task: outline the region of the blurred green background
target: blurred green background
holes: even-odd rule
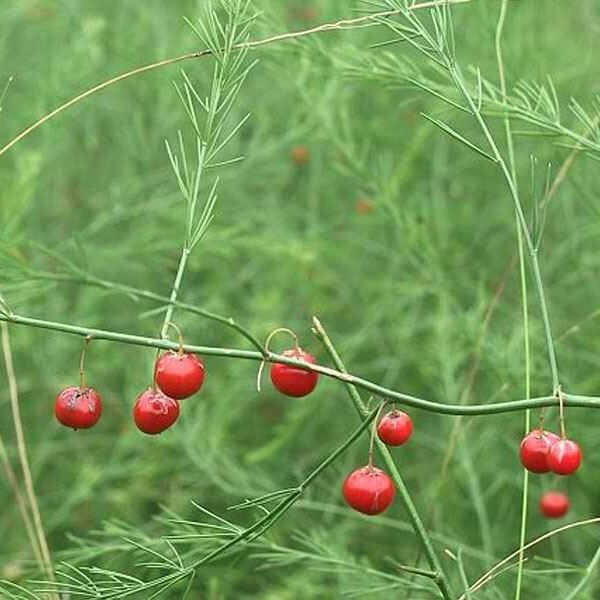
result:
[[[370,50],[387,32],[371,27],[276,44],[250,52],[258,60],[236,104],[237,116],[252,115],[233,145],[246,160],[223,170],[215,221],[191,258],[180,298],[237,320],[262,339],[277,326],[295,329],[303,346],[325,363],[328,357],[309,331],[311,315],[319,314],[351,372],[400,391],[447,403],[500,402],[523,397],[525,380],[519,275],[511,260],[517,249],[513,207],[498,169],[435,129],[420,113],[442,115],[476,140],[480,135],[470,120],[422,92],[351,74],[371,52],[410,53],[404,44]],[[228,514],[226,508],[247,498],[296,485],[358,425],[343,385],[323,378],[314,395],[290,400],[273,390],[267,377],[260,395],[254,388],[258,363],[206,357],[207,379],[201,394],[186,402],[178,425],[154,439],[137,432],[130,416],[135,397],[149,384],[153,350],[99,341],[90,346],[87,380],[103,394],[106,412],[96,429],[74,433],[55,422],[52,403],[60,388],[77,382],[80,339],[55,332],[11,326],[23,421],[43,521],[55,560],[152,577],[122,537],[156,540],[170,531],[162,506],[186,519],[203,519],[190,499],[243,526],[260,516],[259,510]],[[29,279],[18,267],[54,271],[62,267],[42,249],[47,247],[97,276],[168,295],[178,263],[184,224],[183,203],[163,144],[190,126],[172,84],[180,66],[171,66],[118,84],[64,112],[0,158],[0,292],[18,314],[157,337],[163,315],[148,312],[157,305],[85,286]],[[32,121],[93,84],[132,67],[197,49],[198,41],[182,18],[197,19],[204,1],[10,1],[4,3],[0,25],[1,86],[14,75],[0,114],[0,145],[9,140]],[[368,569],[400,575],[397,564],[414,564],[421,552],[399,501],[382,517],[366,519],[344,507],[339,488],[347,472],[366,462],[366,438],[343,455],[268,534],[267,542],[290,550],[289,563],[272,565],[252,546],[200,569],[189,597],[210,599],[251,598],[269,599],[409,596],[403,589],[379,590],[386,581]],[[519,413],[461,420],[411,409],[416,431],[409,445],[393,453],[440,550],[462,548],[470,582],[518,546],[523,477],[517,454],[525,417]],[[540,258],[565,390],[594,396],[600,388],[597,364],[600,180],[597,162],[580,155],[550,204]],[[564,106],[572,95],[585,105],[598,93],[600,6],[594,0],[509,2],[504,49],[509,86],[522,79],[543,81],[550,74]],[[546,488],[566,489],[573,500],[568,522],[595,516],[600,510],[595,447],[600,416],[589,410],[569,410],[567,427],[586,453],[582,468],[573,478],[535,477],[530,480],[529,540],[555,526],[537,514],[537,499]],[[550,587],[560,599],[576,584],[600,543],[598,530],[586,527],[559,535],[538,546],[526,565],[523,598],[542,598]],[[335,0],[254,0],[260,14],[251,32],[254,39],[352,16],[365,4]],[[494,39],[499,3],[478,1],[453,9],[459,58],[496,82]],[[0,575],[35,590],[28,578],[39,578],[9,485],[0,483]],[[516,137],[520,183],[530,212],[530,155],[537,156],[537,185],[541,188],[548,160],[554,176],[570,151],[544,137]],[[215,323],[176,310],[175,319],[191,344],[247,348],[245,340]],[[539,306],[530,280],[533,395],[552,392]],[[0,370],[0,430],[15,470],[18,462],[4,368]],[[475,598],[513,598],[515,568],[490,583]],[[210,58],[181,65],[200,90],[208,89],[213,68]],[[299,144],[310,151],[309,163],[298,166],[291,155]],[[578,597],[597,598],[600,588],[593,583]],[[456,563],[444,555],[444,562],[458,586]],[[182,598],[183,587],[174,587],[163,597]],[[547,424],[557,430],[557,414],[550,410]]]

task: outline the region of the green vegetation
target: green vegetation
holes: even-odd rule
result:
[[[145,2],[26,0],[6,3],[0,23],[0,148],[35,120],[97,83],[142,65],[208,48],[214,53],[134,75],[72,105],[0,155],[0,319],[4,332],[0,370],[0,598],[56,598],[54,579],[73,598],[173,598],[289,600],[299,598],[442,598],[447,584],[431,571],[445,571],[452,596],[479,599],[598,598],[600,537],[596,521],[548,537],[503,564],[480,591],[465,591],[494,565],[556,527],[599,517],[597,433],[600,380],[598,369],[600,190],[599,4],[591,0],[466,1],[402,13],[405,1],[255,0]],[[375,448],[375,463],[402,478],[397,499],[384,516],[364,517],[344,505],[340,489],[346,474],[367,462],[369,426],[380,402],[365,389],[322,375],[315,393],[297,400],[277,393],[265,372],[260,393],[255,389],[259,361],[202,353],[207,375],[200,395],[182,401],[179,423],[158,437],[143,436],[132,421],[133,402],[151,382],[155,348],[97,339],[87,349],[87,379],[104,397],[104,414],[96,428],[75,433],[58,425],[53,415],[54,397],[64,386],[77,384],[82,338],[33,325],[31,318],[151,339],[148,345],[177,346],[176,337],[158,344],[169,320],[177,323],[189,345],[243,350],[252,359],[274,328],[291,328],[322,366],[348,372],[391,390],[444,404],[475,405],[554,396],[560,383],[565,394],[567,433],[584,448],[583,464],[575,476],[524,475],[517,455],[528,417],[535,427],[539,410],[459,417],[407,407],[416,429],[408,445],[397,449]],[[45,572],[34,523],[29,533],[18,504],[27,497],[9,384],[15,382],[35,492],[55,572]],[[560,522],[539,515],[538,498],[549,489],[568,491],[572,511]],[[364,15],[364,20],[243,49],[235,45]],[[559,406],[545,410],[545,427],[559,432]],[[289,341],[282,334],[271,341],[272,352],[285,350]],[[584,396],[587,407],[568,408],[570,394]],[[167,302],[180,278],[179,305]],[[523,488],[527,490],[526,530],[522,529]],[[428,534],[414,534],[421,520]],[[366,19],[385,10],[396,15]],[[10,374],[10,345],[16,378]]]

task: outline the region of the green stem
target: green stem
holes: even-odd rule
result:
[[[597,567],[600,562],[600,545],[594,555],[592,559],[587,567],[584,575],[577,585],[566,598],[565,600],[575,600],[580,597],[580,594],[587,585],[594,571]]]
[[[319,365],[308,363],[278,354],[269,352],[265,355],[255,351],[184,344],[183,349],[188,352],[214,356],[281,363],[311,371],[339,380],[347,384],[373,393],[379,396],[400,401],[404,404],[415,408],[440,414],[474,416],[508,413],[557,405],[557,399],[555,395],[497,403],[473,405],[448,404],[435,402],[393,390],[348,373]],[[105,340],[146,347],[169,350],[177,350],[181,347],[178,342],[79,326],[27,317],[14,314],[5,315],[0,313],[0,322],[4,322],[66,333],[85,337],[89,336],[97,340]],[[600,408],[600,397],[563,393],[564,407]]]
[[[489,145],[493,155],[500,167],[505,179],[512,197],[524,240],[531,258],[535,281],[541,308],[543,324],[545,332],[550,367],[552,375],[554,392],[559,388],[559,379],[557,362],[548,308],[537,255],[537,249],[533,244],[521,203],[515,181],[481,113],[476,106],[460,74],[452,64],[448,61],[447,66],[454,80],[457,87],[467,102],[483,133]]]
[[[520,272],[522,314],[524,335],[525,373],[525,395],[526,399],[530,398],[531,374],[529,334],[528,299],[527,280],[526,276],[523,241],[523,236],[520,225],[519,216],[515,212]],[[515,600],[520,600],[524,566],[524,547],[526,539],[528,506],[528,494],[529,472],[523,468],[523,486],[521,504],[521,518],[519,540],[519,549]],[[502,48],[502,39],[508,7],[508,0],[502,0],[496,31],[495,43],[501,94],[504,101],[506,101],[507,91]],[[511,176],[517,191],[518,184],[514,146],[510,117],[506,112],[503,119]],[[531,411],[527,410],[525,416],[525,432],[530,431]],[[553,370],[553,385],[555,389],[558,384],[558,374]],[[552,357],[554,353],[554,347],[551,342],[548,347]],[[550,359],[551,368],[556,362],[554,357]],[[548,319],[547,313],[543,318]]]
[[[526,275],[523,247],[523,241],[521,231],[517,224],[518,248],[519,256],[523,319],[524,335],[525,373],[525,396],[528,400],[531,395],[531,361],[529,337],[529,330],[527,282]],[[528,503],[529,472],[523,468],[523,486],[521,504],[521,518],[519,540],[519,549],[515,600],[520,600],[524,566],[524,548],[526,540],[527,525]],[[531,412],[528,408],[525,415],[525,433],[529,432],[531,427]]]
[[[465,600],[472,600],[472,596],[470,592],[468,580],[466,573],[462,556],[462,548],[460,548],[457,554],[456,558],[459,572],[462,585],[464,589]]]
[[[190,568],[195,569],[201,565],[213,560],[233,546],[251,536],[253,540],[266,531],[293,505],[315,478],[319,475],[349,447],[356,441],[369,426],[379,411],[379,406],[366,416],[361,424],[340,446],[318,465],[291,494],[282,500],[267,514],[253,525],[241,532],[229,541],[192,564]]]
[[[188,259],[190,255],[190,251],[186,244],[184,245],[180,259],[176,275],[168,302],[168,306],[165,315],[161,332],[161,338],[167,338],[169,324],[171,321],[175,306],[178,296]]]
[[[550,321],[547,304],[545,300],[545,296],[539,263],[537,248],[531,254],[534,276],[539,295],[546,340],[552,377],[554,394],[560,389],[560,381],[558,372],[558,368]]]
[[[399,494],[407,510],[414,530],[421,542],[430,567],[437,575],[435,582],[446,600],[451,600],[453,596],[448,579],[434,549],[433,545],[405,484],[386,445],[377,437],[376,442],[380,453],[389,472],[396,485]],[[322,342],[335,365],[343,373],[347,372],[345,366],[322,325],[317,318],[313,317],[314,331],[316,335]],[[362,420],[366,412],[366,407],[356,389],[351,383],[347,382],[346,387],[349,394]]]
[[[114,282],[94,277],[82,272],[79,278],[67,275],[58,275],[28,271],[28,275],[39,279],[65,281],[83,285],[89,285],[111,290],[122,292],[131,296],[143,298],[161,303],[170,303],[181,310],[213,320],[234,329],[250,342],[259,352],[264,353],[265,349],[258,339],[254,336],[246,329],[237,323],[230,317],[225,317],[203,309],[194,305],[176,300],[172,300],[168,297],[153,292]]]
[[[157,579],[144,583],[130,592],[120,591],[102,597],[106,599],[119,597],[123,598],[163,585],[167,588],[194,573],[199,566],[217,558],[232,547],[249,538],[254,539],[266,531],[296,502],[308,485],[343,452],[359,438],[377,415],[378,408],[375,408],[355,431],[331,454],[324,460],[306,477],[304,481],[262,518],[227,542],[184,569]]]

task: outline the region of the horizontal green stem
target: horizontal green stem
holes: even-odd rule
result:
[[[270,352],[265,354],[255,351],[183,344],[184,350],[207,356],[214,356],[280,363],[298,367],[324,375],[370,392],[384,398],[394,399],[408,406],[423,410],[442,414],[472,416],[506,413],[559,405],[556,396],[548,396],[497,403],[472,405],[448,404],[431,401],[387,388],[357,376],[320,365],[315,365]],[[15,324],[61,332],[100,340],[104,340],[159,349],[176,350],[180,347],[178,342],[68,324],[44,320],[12,314],[0,313],[0,320]],[[568,407],[600,408],[600,397],[570,394],[563,391],[564,405]]]

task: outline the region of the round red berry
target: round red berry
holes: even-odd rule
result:
[[[582,459],[582,452],[578,444],[572,440],[562,439],[553,444],[548,456],[548,464],[550,469],[555,473],[561,475],[569,475],[575,472],[580,466]]]
[[[167,396],[158,390],[148,389],[141,394],[137,399],[134,408],[134,419],[137,426],[142,432],[149,434],[158,434],[165,430],[175,423],[179,416],[180,411],[179,402]]]
[[[76,429],[86,429],[95,425],[101,417],[102,411],[102,401],[100,396],[97,391],[92,388],[84,388],[73,386],[67,388],[60,392],[55,401],[55,413],[56,417],[61,424]]]
[[[378,438],[386,444],[390,446],[398,446],[404,444],[411,436],[413,432],[413,422],[409,415],[404,412],[397,410],[392,410],[382,417],[377,427]]]
[[[296,166],[301,167],[309,163],[310,159],[310,152],[307,146],[299,145],[292,148],[291,153],[291,157]]]
[[[544,493],[540,499],[539,506],[541,513],[548,518],[559,518],[565,515],[569,511],[570,503],[568,496],[562,492],[556,491],[550,491],[545,493]]]
[[[171,352],[167,352],[160,356],[156,363],[155,374],[156,382],[161,391],[171,398],[178,399],[183,399],[193,395],[200,390],[203,384],[205,376],[205,371],[203,363],[195,354]]]
[[[556,434],[540,429],[531,432],[524,437],[520,446],[520,458],[523,465],[526,469],[534,473],[545,473],[550,471],[550,467],[548,463],[549,452],[551,448],[560,439]]]
[[[318,380],[318,373],[312,371],[308,371],[297,367],[275,362],[271,367],[270,374],[271,379],[275,387],[283,394],[294,397],[302,397],[307,395],[313,391],[317,384]],[[298,348],[283,351],[283,356],[312,364],[316,364],[316,359],[310,354]]]
[[[343,494],[346,501],[351,507],[360,512],[369,515],[374,515],[382,513],[390,506],[394,499],[396,491],[392,479],[382,470],[376,467],[367,465],[352,472],[345,480],[343,486]]]

